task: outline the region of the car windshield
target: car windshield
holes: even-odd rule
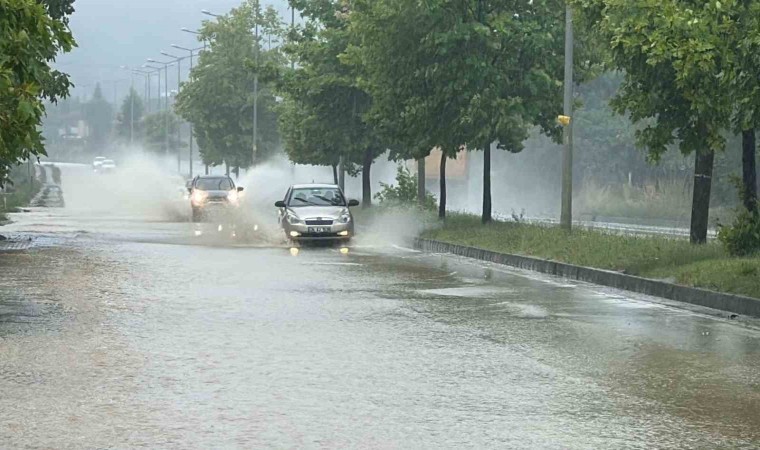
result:
[[[211,190],[231,190],[233,187],[231,180],[228,178],[201,178],[197,180],[195,187],[196,189],[208,191]]]
[[[293,190],[291,194],[289,205],[294,207],[303,206],[346,206],[345,199],[338,188],[327,187],[325,188],[298,188]]]

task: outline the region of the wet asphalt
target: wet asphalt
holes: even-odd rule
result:
[[[348,247],[291,248],[273,228],[273,212],[251,200],[245,235],[231,236],[220,221],[197,225],[188,223],[175,185],[98,177],[83,168],[64,168],[65,208],[34,208],[1,229],[4,235],[32,239],[24,249],[0,253],[0,448],[760,448],[760,330],[753,322],[739,324],[699,312],[608,289],[450,257],[414,252],[384,226],[369,227]]]

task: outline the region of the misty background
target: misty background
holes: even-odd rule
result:
[[[70,74],[74,86],[70,99],[49,108],[44,128],[50,160],[71,159],[64,142],[60,140],[61,130],[74,127],[83,122],[90,128],[102,128],[101,144],[87,148],[80,162],[103,153],[120,160],[149,149],[119,144],[117,117],[124,107],[132,82],[138,96],[144,94],[144,77],[133,76],[124,67],[139,68],[150,58],[165,60],[160,51],[173,52],[172,44],[190,48],[202,46],[196,36],[181,29],[198,29],[204,20],[214,20],[200,11],[205,10],[222,15],[241,3],[237,0],[172,0],[117,2],[102,0],[77,0],[70,24],[79,48],[59,58],[56,67]],[[634,128],[626,117],[613,114],[607,103],[615,94],[621,78],[621,74],[609,73],[579,87],[577,96],[582,105],[577,111],[574,124],[575,144],[574,176],[576,217],[582,220],[636,221],[687,227],[690,215],[693,157],[683,157],[674,147],[657,166],[647,162],[643,151],[634,145]],[[535,218],[556,219],[559,214],[561,146],[536,133],[526,142],[526,149],[517,155],[494,150],[492,166],[494,214],[503,218]],[[459,173],[452,173],[448,180],[449,210],[479,213],[482,193],[482,152],[474,151],[463,156]],[[729,139],[727,151],[716,156],[711,222],[725,219],[739,202],[732,178],[740,174],[741,160],[738,139]],[[278,154],[269,163],[277,168],[277,177],[260,177],[258,191],[279,192],[292,182],[331,181],[331,167],[291,168],[283,155]],[[381,155],[372,167],[373,195],[381,188],[381,183],[394,183],[397,165]],[[188,173],[187,163],[172,155],[154,155],[163,165],[181,173]],[[262,1],[262,7],[273,6],[288,25],[291,20],[287,0]],[[347,179],[347,195],[356,198],[361,196],[360,178]],[[437,195],[438,181],[435,170],[428,170],[427,188]],[[168,90],[178,89],[176,69],[172,66],[168,73]],[[186,60],[180,67],[182,80],[186,80],[190,68]],[[152,96],[156,102],[157,79],[151,76]],[[186,140],[190,131],[187,123],[178,125]],[[263,187],[264,180],[277,186]],[[220,174],[223,168],[210,169]],[[248,183],[258,182],[248,176]],[[101,93],[95,98],[97,85]]]

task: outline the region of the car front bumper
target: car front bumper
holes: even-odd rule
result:
[[[331,225],[318,225],[296,224],[290,224],[286,222],[283,227],[287,237],[293,240],[347,240],[354,236],[354,228],[352,222],[344,223],[334,223]]]

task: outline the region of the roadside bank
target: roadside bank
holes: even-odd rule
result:
[[[48,181],[47,172],[44,167],[37,165],[23,164],[13,168],[10,173],[4,187],[0,192],[0,225],[9,222],[8,213],[18,212],[21,208],[29,206],[32,202],[39,194]]]
[[[695,247],[685,240],[662,237],[631,236],[597,231],[576,229],[569,233],[558,228],[511,222],[496,222],[483,226],[477,216],[451,214],[443,226],[425,231],[420,236],[421,240],[449,244],[508,256],[525,257],[550,263],[561,263],[583,269],[595,269],[613,274],[645,279],[659,285],[691,288],[760,299],[760,256],[737,258],[729,256],[717,242]],[[664,292],[644,292],[619,284],[598,283],[669,298]],[[508,258],[502,263],[515,266],[517,261],[513,261]],[[462,251],[464,257],[473,254],[473,250]],[[521,267],[536,270],[532,263]],[[688,295],[683,298],[671,298],[680,301],[688,301]],[[556,275],[567,276],[564,270]],[[542,271],[552,273],[552,268]],[[448,251],[439,246],[439,251]],[[590,279],[584,281],[599,282]]]

